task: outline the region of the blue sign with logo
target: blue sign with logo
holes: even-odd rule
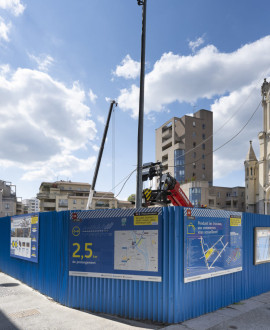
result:
[[[233,212],[217,210],[184,208],[184,283],[222,275],[242,270],[242,214],[238,212]]]
[[[84,276],[104,278],[127,279],[132,280],[153,281],[160,282],[162,277],[162,208],[153,208],[149,209],[106,210],[80,211],[70,211],[69,264],[69,276]]]
[[[22,215],[16,216],[11,217],[11,228],[10,251],[10,256],[26,260],[33,262],[38,262],[38,248],[39,226],[39,214],[26,214]]]

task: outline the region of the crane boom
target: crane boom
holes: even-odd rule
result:
[[[115,100],[112,100],[110,106],[106,124],[104,129],[103,138],[101,144],[97,161],[93,178],[92,183],[90,189],[88,200],[86,208],[87,210],[92,208],[92,201],[95,189],[95,186],[98,173],[102,156],[106,139],[110,121],[111,115],[114,105],[117,106],[117,104]]]

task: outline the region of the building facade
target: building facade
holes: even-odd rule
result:
[[[205,181],[196,181],[187,183],[181,185],[182,190],[183,190],[191,202],[195,207],[199,207],[203,206],[211,209],[215,209],[228,210],[238,212],[245,212],[245,187],[235,187],[231,188],[229,187],[209,186],[209,183]]]
[[[89,195],[90,188],[90,184],[86,183],[82,183],[67,181],[58,181],[54,182],[42,182],[39,189],[39,193],[37,194],[37,198],[40,202],[40,212],[53,211],[76,210],[85,210],[86,208]],[[93,199],[92,206],[93,209],[101,209],[126,208],[133,207],[131,203],[124,201],[118,201],[114,196],[113,192],[95,192]]]
[[[263,130],[258,135],[260,150],[259,160],[257,160],[251,141],[246,159],[244,163],[245,169],[246,202],[246,212],[265,214],[270,214],[270,84],[265,78],[261,88],[263,115]]]
[[[39,201],[38,199],[33,197],[34,198],[28,199],[26,199],[22,200],[22,202],[25,212],[31,214],[29,213],[34,213],[39,212]]]
[[[192,116],[186,115],[180,118],[174,117],[161,126],[160,128],[156,129],[156,161],[161,161],[164,167],[164,172],[169,172],[175,177],[178,182],[182,183],[199,180],[207,181],[211,187],[213,180],[213,115],[211,111],[201,109]]]
[[[16,190],[16,186],[11,183],[12,182],[8,182],[1,180],[0,181],[0,217],[2,217],[16,215],[17,203]]]

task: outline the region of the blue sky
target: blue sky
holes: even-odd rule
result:
[[[69,180],[91,183],[96,159],[103,132],[110,99],[116,99],[119,104],[115,111],[114,126],[111,122],[96,188],[100,191],[109,191],[119,183],[114,192],[119,193],[123,180],[137,167],[137,124],[140,50],[141,40],[141,9],[135,0],[82,0],[76,1],[0,0],[0,179],[10,181],[17,186],[17,195],[26,198],[35,196],[42,181]],[[174,116],[180,117],[202,108],[212,110],[214,115],[214,146],[218,147],[238,132],[252,114],[261,100],[260,88],[264,78],[270,76],[270,37],[268,28],[270,4],[267,0],[213,1],[148,0],[147,14],[145,114],[144,129],[144,162],[155,161],[155,129]],[[249,140],[253,140],[254,146],[258,158],[258,133],[262,128],[262,114],[260,108],[246,129],[232,142],[214,154],[214,184],[224,186],[244,185],[243,163],[249,147]],[[136,177],[135,172],[118,197],[124,199],[136,190]],[[113,135],[115,142],[115,177],[112,163]],[[219,128],[229,119],[228,123],[221,129]]]

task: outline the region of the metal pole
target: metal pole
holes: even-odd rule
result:
[[[138,0],[138,5],[142,5],[142,24],[141,47],[141,61],[140,84],[140,93],[139,106],[138,129],[137,162],[137,176],[136,199],[136,208],[142,207],[142,166],[143,160],[142,162],[143,154],[143,132],[144,110],[144,92],[145,70],[145,50],[146,28],[146,10],[147,0]]]

